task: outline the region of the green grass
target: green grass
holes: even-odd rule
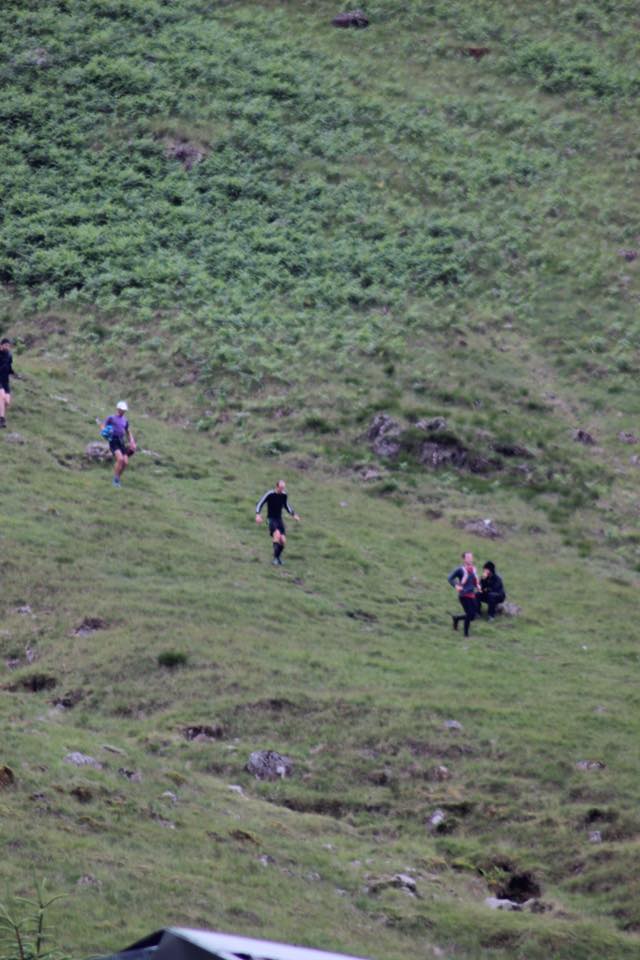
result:
[[[0,797],[7,833],[6,882],[16,891],[27,892],[32,868],[69,899],[52,916],[57,942],[74,954],[113,949],[166,922],[213,926],[391,959],[432,944],[458,956],[561,957],[634,956],[638,920],[630,893],[637,855],[636,690],[630,674],[637,659],[629,626],[635,607],[635,591],[583,564],[549,527],[534,550],[525,526],[539,514],[514,500],[521,527],[498,544],[462,537],[449,519],[431,521],[417,499],[411,509],[370,495],[356,483],[320,466],[296,471],[296,453],[263,459],[211,444],[209,436],[132,411],[140,446],[120,491],[112,489],[108,467],[83,467],[80,452],[95,432],[94,407],[107,408],[106,388],[49,375],[38,361],[29,366],[29,394],[17,394],[11,426],[25,436],[24,446],[3,442],[3,658],[22,657],[23,666],[5,672],[0,702],[6,734],[2,757],[17,779]],[[522,618],[477,625],[469,642],[451,632],[447,611],[456,605],[445,578],[463,545],[492,556],[524,610]],[[291,528],[283,571],[271,568],[268,536],[253,523],[253,503],[276,471],[289,477],[292,500],[304,520]],[[540,916],[492,914],[482,905],[507,865],[535,873],[550,911]],[[291,780],[260,784],[243,770],[252,749],[277,749],[295,762]],[[375,879],[409,870],[421,896],[414,900],[400,890],[365,891]],[[62,386],[64,430],[52,430],[45,411]],[[101,760],[103,769],[75,768],[63,760],[74,749]],[[425,822],[436,807],[447,812],[447,833],[431,835]],[[36,673],[56,679],[55,688],[32,693],[20,688]],[[188,742],[184,731],[193,724],[213,727],[214,739]],[[73,690],[83,695],[71,710],[53,705]],[[440,763],[450,768],[452,779],[438,783],[429,772]],[[77,635],[85,618],[101,618],[104,628]],[[187,662],[172,670],[158,664],[168,652]],[[579,771],[576,762],[602,759],[604,770]],[[588,832],[600,828],[604,843],[590,845]],[[463,724],[459,732],[444,729],[447,718]],[[141,782],[128,780],[119,770],[141,773]],[[23,662],[27,646],[36,662]]]
[[[211,3],[206,0],[47,0],[39,4],[9,3],[3,13],[0,120],[0,324],[16,340],[15,367],[23,373],[8,420],[26,442],[13,445],[2,430],[2,603],[0,709],[6,733],[0,763],[12,767],[17,783],[0,791],[5,883],[17,894],[30,891],[32,868],[69,899],[53,913],[55,941],[76,957],[113,949],[169,922],[216,927],[392,960],[441,948],[445,956],[567,960],[638,956],[637,661],[633,631],[638,583],[637,468],[618,432],[638,430],[638,263],[624,254],[638,246],[636,8],[625,0],[574,5],[371,1],[367,31],[334,31],[331,3]],[[465,546],[496,562],[524,616],[477,626],[468,644],[450,630],[455,598],[444,579]],[[107,467],[87,466],[81,452],[119,396],[128,398],[140,451],[117,492]],[[283,571],[271,568],[268,537],[253,524],[254,500],[282,474],[304,522],[292,528]],[[542,887],[543,915],[491,913],[482,902],[513,872],[532,871]],[[445,417],[445,436],[486,469],[427,471],[419,463],[424,435],[418,423]],[[250,752],[277,749],[295,762],[292,780],[261,785],[243,769]],[[365,434],[382,409],[399,422],[402,449],[394,460],[375,457]],[[463,523],[489,516],[505,534],[495,543],[466,535]],[[409,871],[419,886],[416,898],[376,880]],[[102,769],[74,768],[63,757],[78,749],[102,761]],[[430,833],[425,823],[437,807],[446,812],[444,832]],[[174,152],[183,140],[199,153],[188,170]],[[588,448],[571,439],[579,426],[596,437]],[[192,726],[212,728],[209,740],[187,740]],[[463,51],[480,44],[491,52],[477,63]],[[105,621],[101,630],[77,630],[89,617]],[[604,769],[579,770],[580,760],[601,760]]]

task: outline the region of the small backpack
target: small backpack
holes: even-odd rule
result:
[[[107,424],[101,429],[100,434],[105,440],[110,441],[113,437],[113,424]]]

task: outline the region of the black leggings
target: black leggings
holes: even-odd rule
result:
[[[469,596],[459,596],[459,600],[464,610],[464,615],[458,616],[454,618],[456,622],[463,620],[464,622],[464,635],[469,637],[469,630],[470,624],[475,618],[477,614],[477,603],[475,597]]]
[[[486,603],[488,607],[488,617],[494,617],[495,615],[497,605],[505,601],[505,593],[486,592],[477,598],[478,606],[478,612],[482,613],[482,602]]]

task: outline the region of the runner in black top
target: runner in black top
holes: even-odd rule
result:
[[[9,377],[14,374],[12,366],[11,341],[7,338],[3,338],[0,342],[0,428],[6,428],[6,412],[10,405],[11,401],[11,393]]]
[[[286,485],[284,480],[279,480],[273,489],[267,491],[256,504],[256,523],[261,524],[263,520],[261,513],[263,506],[267,503],[269,531],[273,544],[273,557],[272,564],[277,565],[282,565],[281,555],[286,543],[286,529],[282,517],[283,508],[297,521],[301,519],[289,503],[286,491]]]

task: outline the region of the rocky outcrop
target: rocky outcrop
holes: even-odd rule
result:
[[[370,425],[367,435],[372,451],[378,456],[385,458],[394,458],[399,454],[401,447],[400,438],[402,431],[400,424],[384,412],[377,413]]]
[[[348,28],[352,27],[359,28],[366,28],[369,24],[369,20],[362,10],[358,9],[353,11],[343,12],[335,16],[332,20],[332,24],[337,27],[344,28]]]
[[[290,759],[272,750],[252,752],[246,765],[247,771],[258,779],[263,780],[276,780],[291,776],[293,769],[293,764]]]

